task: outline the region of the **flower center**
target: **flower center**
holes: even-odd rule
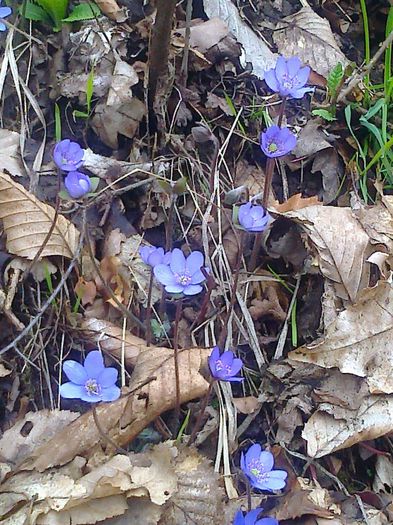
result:
[[[231,367],[223,364],[221,359],[218,359],[215,364],[216,370],[217,372],[221,372],[223,370],[228,374],[232,373],[231,372]]]
[[[273,153],[277,151],[278,149],[278,145],[275,143],[273,142],[269,144],[268,147],[269,152]]]
[[[253,459],[249,464],[249,469],[250,473],[254,475],[257,479],[259,481],[261,481],[266,478],[266,472],[264,472],[264,470],[263,466],[259,460],[257,459]]]
[[[101,387],[97,382],[95,379],[88,379],[85,384],[85,387],[87,394],[92,396],[101,394]]]
[[[294,79],[290,78],[288,75],[284,75],[282,81],[282,86],[286,89],[292,89],[294,84]]]
[[[182,274],[175,274],[174,276],[177,283],[183,286],[188,286],[191,282],[191,276],[186,272]]]

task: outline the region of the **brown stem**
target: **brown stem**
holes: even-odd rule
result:
[[[154,277],[153,268],[151,268],[151,269],[148,292],[147,302],[146,319],[146,344],[148,348],[151,344],[152,336],[151,319],[152,307],[151,301],[152,299],[153,281]]]
[[[192,0],[187,0],[186,11],[186,21],[185,34],[184,45],[183,56],[179,81],[185,88],[187,84],[188,68],[189,52],[190,44],[191,22],[193,2]]]
[[[239,243],[239,247],[236,264],[234,272],[234,279],[231,292],[231,299],[224,324],[223,325],[219,339],[217,345],[220,349],[224,348],[227,335],[228,331],[228,325],[236,300],[236,295],[239,278],[241,262],[244,249],[245,239],[245,234],[246,232],[242,230],[240,233]]]
[[[177,195],[175,194],[171,194],[170,199],[171,199],[170,204],[168,215],[168,220],[166,226],[166,251],[170,251],[172,249],[173,239],[173,225],[174,209],[175,203],[177,199]]]
[[[117,452],[123,454],[127,455],[130,453],[121,447],[105,433],[105,432],[100,424],[95,404],[94,406],[93,404],[92,409],[92,410],[94,421],[98,430],[100,434],[104,439],[107,442],[114,447]]]
[[[214,384],[215,380],[214,379],[210,382],[208,390],[203,400],[202,406],[201,407],[195,424],[189,439],[188,442],[188,446],[192,445],[196,438],[197,434],[200,429],[202,421],[203,416],[205,412]]]
[[[190,329],[191,333],[195,326],[197,326],[205,319],[206,315],[207,308],[209,303],[212,290],[215,288],[215,281],[209,273],[208,275],[207,271],[203,268],[201,268],[202,273],[205,275],[208,289],[205,295],[197,318],[192,324]]]
[[[281,127],[282,122],[285,110],[286,104],[286,102],[287,98],[283,96],[282,101],[280,108],[280,112],[278,118],[278,127]]]
[[[156,95],[158,82],[160,78],[167,76],[168,70],[169,47],[172,27],[173,16],[175,11],[177,0],[156,0],[157,11],[150,45],[149,58],[149,71],[148,94],[148,101],[149,109],[153,108]]]
[[[178,353],[178,343],[179,327],[178,327],[181,316],[183,299],[177,299],[175,319],[174,330],[174,361],[175,371],[176,391],[176,395],[175,418],[176,424],[177,426],[179,421],[180,415],[180,383]]]

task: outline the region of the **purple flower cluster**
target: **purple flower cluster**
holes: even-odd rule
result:
[[[268,224],[271,217],[265,209],[265,208],[259,205],[254,205],[250,202],[240,206],[238,212],[238,221],[242,228],[247,231],[252,233],[261,232],[265,230]]]
[[[92,191],[92,184],[90,178],[86,175],[78,171],[78,170],[83,164],[84,151],[78,143],[66,139],[57,143],[53,152],[53,157],[54,161],[60,170],[67,172],[64,182],[67,191],[70,196],[75,199],[81,198],[91,191]]]
[[[274,462],[274,457],[272,453],[266,450],[262,450],[260,444],[254,444],[248,449],[246,453],[242,453],[241,460],[241,469],[248,478],[252,487],[262,490],[273,491],[281,489],[285,487],[287,475],[287,471],[277,470],[273,470]]]
[[[2,20],[12,14],[12,9],[9,7],[1,7],[2,0],[0,0],[0,30],[1,32],[6,31],[7,27]]]
[[[283,97],[289,97],[298,99],[303,97],[305,93],[314,91],[314,88],[304,87],[308,81],[310,73],[310,67],[306,66],[302,67],[301,60],[297,57],[292,57],[286,60],[284,57],[280,56],[277,60],[275,67],[265,72],[265,81],[271,90],[278,93]]]
[[[198,251],[192,251],[187,258],[180,249],[176,248],[170,252],[164,253],[163,248],[149,247],[142,247],[139,251],[141,257],[144,262],[152,267],[154,275],[158,281],[162,284],[167,292],[173,294],[183,294],[187,296],[196,295],[202,291],[201,283],[205,282],[205,276],[202,270],[209,271],[204,266],[204,257],[202,253]]]
[[[65,383],[60,386],[60,395],[64,398],[71,398],[78,399],[92,403],[103,401],[114,401],[120,397],[120,389],[116,385],[118,374],[117,368],[109,367],[105,367],[102,355],[100,351],[92,351],[88,353],[83,365],[73,360],[66,360],[63,364],[63,370],[70,381]]]
[[[243,366],[242,360],[236,357],[232,351],[226,351],[221,354],[218,346],[214,347],[210,356],[209,357],[208,362],[211,374],[214,379],[222,381],[235,382],[240,382],[244,379],[240,377],[235,377]]]

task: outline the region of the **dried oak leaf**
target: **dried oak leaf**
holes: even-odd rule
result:
[[[119,400],[97,406],[97,416],[105,433],[120,446],[124,446],[134,438],[151,422],[164,412],[175,407],[176,387],[173,350],[159,347],[145,347],[138,357],[129,387],[123,389],[123,395]],[[81,416],[42,446],[36,448],[29,458],[24,461],[23,468],[34,469],[42,471],[53,466],[65,464],[77,456],[92,457],[96,446],[102,438],[94,422],[93,413],[89,411]],[[200,373],[200,369],[205,366],[211,349],[192,348],[179,350],[180,386],[180,402],[184,403],[203,396],[208,390],[209,384]],[[105,442],[100,446],[106,446]]]
[[[126,21],[128,17],[127,14],[127,9],[124,7],[119,7],[119,6],[116,0],[96,0],[95,2],[98,6],[103,14],[112,20],[120,23]]]
[[[324,277],[333,281],[336,293],[340,298],[354,302],[359,292],[368,285],[370,266],[367,260],[372,251],[368,235],[353,215],[350,208],[346,208],[323,206],[311,206],[300,210],[285,213],[284,216],[292,219],[301,224],[315,246],[319,256],[320,269]]]
[[[301,192],[292,196],[286,201],[280,204],[277,200],[273,206],[269,207],[269,211],[277,211],[283,213],[290,211],[294,211],[302,209],[307,207],[316,205],[321,204],[318,200],[317,196],[308,197],[303,199]]]
[[[0,172],[0,218],[3,222],[7,249],[11,253],[32,260],[41,248],[55,218],[55,210],[50,206],[40,201],[32,194],[6,174]],[[73,224],[63,216],[59,215],[49,239],[40,254],[40,257],[58,255],[72,258],[78,245],[79,233]]]
[[[304,63],[309,65],[319,74],[326,78],[331,70],[340,62],[345,67],[348,63],[348,61],[340,49],[331,30],[329,22],[319,16],[309,7],[304,7],[295,14],[283,18],[278,25],[273,37],[280,53],[286,56],[298,56]]]
[[[325,368],[337,367],[343,373],[347,373],[366,378],[371,393],[393,393],[393,374],[387,372],[392,370],[393,360],[393,348],[391,344],[393,333],[393,288],[390,282],[380,282],[374,288],[366,289],[359,295],[357,302],[338,314],[336,318],[327,328],[322,342],[317,342],[310,346],[301,347],[289,354],[290,359],[303,362],[312,363]]]

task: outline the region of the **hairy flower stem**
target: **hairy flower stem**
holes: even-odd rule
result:
[[[174,329],[174,364],[175,370],[176,392],[175,420],[177,426],[179,424],[180,414],[180,377],[179,372],[178,349],[179,323],[181,317],[182,307],[182,299],[177,300],[176,309]]]
[[[146,344],[148,348],[151,345],[152,335],[151,319],[152,309],[152,305],[151,303],[152,299],[153,281],[154,277],[153,268],[151,270],[149,284],[147,301],[146,320]]]
[[[265,174],[264,192],[263,193],[262,205],[266,210],[268,206],[269,196],[273,178],[275,163],[274,158],[267,158]],[[262,233],[258,233],[255,237],[251,256],[250,261],[249,270],[254,271],[256,267],[257,263],[257,258],[262,237]],[[281,127],[286,105],[286,97],[283,97],[278,118],[278,126]]]
[[[209,385],[208,391],[203,399],[203,401],[200,409],[198,415],[197,419],[187,444],[189,446],[193,444],[200,429],[202,421],[203,416],[206,410],[211,394],[215,381],[216,380],[212,379]]]
[[[207,272],[205,268],[201,268],[202,273],[205,275],[208,289],[203,299],[197,319],[192,323],[190,330],[191,331],[202,322],[205,320],[207,308],[209,303],[212,290],[215,288],[215,282],[211,275]]]
[[[95,405],[92,406],[92,411],[95,424],[102,438],[108,443],[114,447],[117,452],[123,454],[127,455],[130,453],[121,447],[106,434],[101,425],[98,417],[97,410]]]
[[[230,303],[217,345],[220,349],[224,349],[225,344],[228,331],[228,326],[231,316],[236,300],[236,294],[238,285],[239,277],[241,262],[245,244],[245,231],[241,229],[239,239],[239,246],[235,268],[234,273],[234,279],[231,292],[231,298]]]

